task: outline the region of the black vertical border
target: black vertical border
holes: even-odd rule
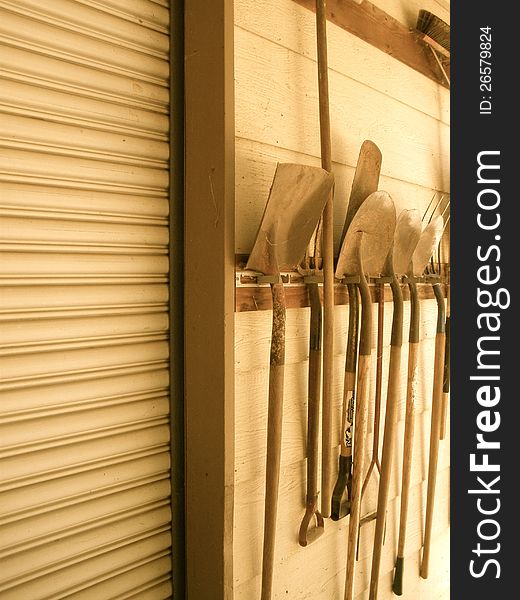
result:
[[[518,371],[516,341],[520,330],[515,313],[515,261],[519,253],[520,235],[517,198],[512,189],[513,179],[519,170],[512,162],[517,159],[518,103],[515,99],[517,47],[518,34],[515,30],[515,4],[477,0],[471,3],[451,2],[451,315],[451,497],[450,508],[451,536],[451,598],[462,598],[496,600],[518,597],[514,579],[513,559],[517,552],[514,540],[519,529],[517,516],[512,509],[517,504],[513,485],[517,480],[515,466],[517,451],[514,444],[517,417],[518,391],[513,388],[514,372]],[[500,511],[488,518],[477,510],[478,496],[467,492],[478,487],[477,475],[489,482],[490,474],[470,472],[470,454],[477,452],[477,414],[484,409],[476,401],[477,389],[485,383],[470,380],[470,376],[482,374],[477,368],[477,339],[486,333],[477,328],[477,315],[491,310],[500,312],[499,348],[501,401],[495,409],[500,413],[501,424],[497,432],[485,436],[501,442],[500,450],[489,451],[489,461],[499,464]],[[477,182],[478,152],[500,150],[500,184],[494,186],[500,193],[500,227],[494,231],[484,231],[477,225],[477,196],[482,187]],[[477,305],[477,288],[482,286],[477,277],[478,268],[485,264],[477,258],[477,247],[488,248],[493,244],[500,246],[500,260],[494,252],[488,264],[501,267],[501,279],[494,289],[505,288],[511,292],[511,305],[506,309],[482,309]],[[490,26],[492,35],[492,92],[480,89],[480,28]],[[492,541],[480,539],[477,530],[480,521],[487,518],[497,519],[501,529],[499,537]],[[496,578],[497,568],[489,565],[482,577],[474,578],[469,569],[471,559],[477,560],[475,570],[481,572],[487,558],[499,560],[501,577]],[[492,110],[490,115],[479,114],[479,105],[484,96],[491,96]],[[482,507],[491,507],[496,496],[482,494]],[[477,556],[478,543],[486,552]]]

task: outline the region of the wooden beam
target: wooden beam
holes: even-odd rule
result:
[[[234,164],[234,71],[233,0],[214,0],[209,11],[207,0],[191,0],[185,4],[185,236],[184,242],[185,262],[184,296],[185,318],[185,388],[186,526],[187,598],[199,599],[231,600],[233,596],[233,554],[234,414]],[[211,290],[209,300],[203,289]]]
[[[170,6],[170,139],[169,239],[169,299],[170,387],[171,495],[172,521],[171,525],[172,545],[172,580],[175,597],[185,598],[185,549],[186,545],[185,530],[185,482],[184,387],[184,292],[182,282],[184,278],[184,253],[178,250],[184,246],[184,45],[184,7],[182,2],[173,2]]]
[[[359,5],[355,0],[327,0],[327,19],[331,22],[395,58],[439,84],[445,87],[450,88],[428,45],[420,32],[409,28],[367,0],[363,0]],[[300,5],[310,10],[315,11],[315,0],[293,0]],[[449,63],[445,68],[449,77]]]

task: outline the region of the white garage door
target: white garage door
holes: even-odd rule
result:
[[[0,271],[1,368],[0,433],[0,599],[5,600],[104,598],[169,598],[171,593],[168,299],[169,17],[166,0],[0,0],[0,189],[2,252]]]

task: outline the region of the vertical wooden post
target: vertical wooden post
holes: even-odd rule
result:
[[[184,408],[184,292],[183,288],[184,270],[184,252],[180,251],[184,244],[184,9],[183,2],[172,2],[170,8],[170,175],[169,198],[169,268],[170,397],[171,454],[172,564],[172,583],[175,597],[185,598],[185,501]]]
[[[234,132],[233,0],[214,0],[209,11],[207,0],[191,0],[185,3],[185,307],[186,527],[187,598],[232,599],[232,556],[234,455]]]

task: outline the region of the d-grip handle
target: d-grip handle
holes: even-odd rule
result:
[[[324,520],[318,509],[318,457],[321,375],[321,304],[318,283],[309,283],[308,288],[311,310],[310,323],[309,367],[308,386],[308,417],[307,440],[307,476],[306,509],[299,530],[299,544],[304,547],[316,540],[324,532]]]
[[[331,519],[337,521],[350,513],[351,505],[352,481],[352,455],[345,456],[340,454],[339,459],[339,464],[338,475],[332,495],[331,508]]]
[[[306,511],[302,520],[299,531],[299,543],[303,548],[317,539],[324,533],[324,521],[323,517],[318,509],[317,502],[318,496],[317,494],[312,498],[307,500]]]

